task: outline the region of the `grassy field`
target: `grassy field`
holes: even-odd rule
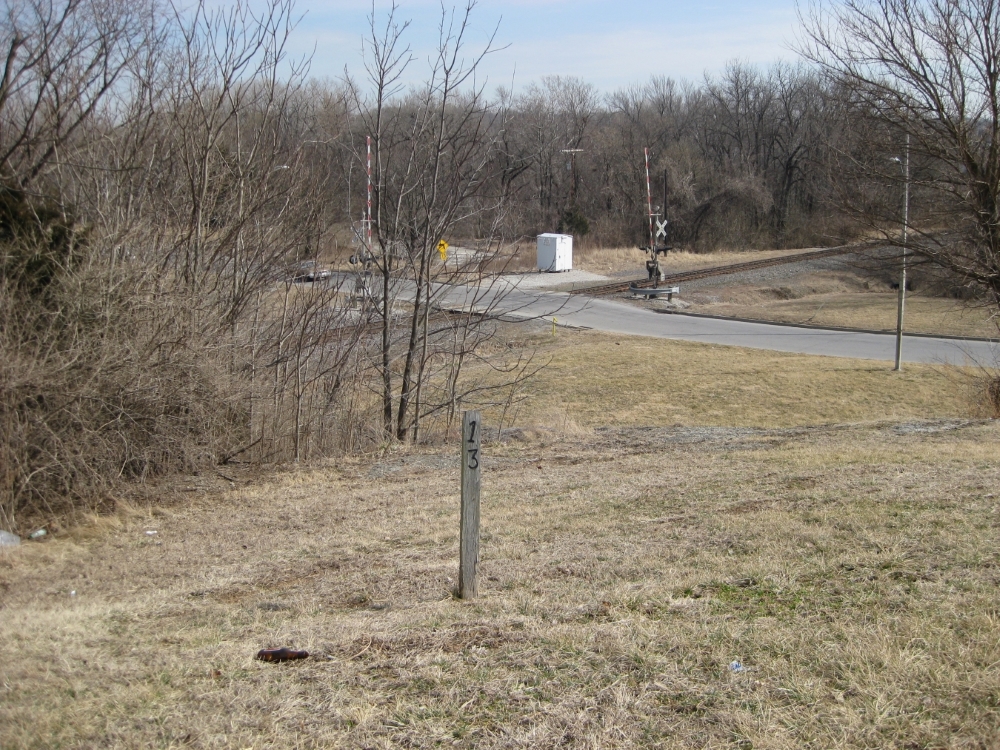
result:
[[[880,292],[840,292],[812,295],[799,299],[784,300],[762,298],[693,306],[692,311],[732,317],[738,317],[792,323],[896,331],[898,297],[895,291]],[[997,321],[990,308],[969,306],[960,301],[937,297],[926,297],[912,294],[907,296],[903,330],[910,332],[992,338],[1000,337]]]
[[[419,447],[348,459],[254,480],[199,477],[149,491],[155,505],[132,504],[42,542],[0,554],[0,747],[431,747],[990,748],[1000,734],[1000,578],[1000,426],[970,417],[971,374],[919,365],[894,374],[887,365],[560,331],[538,343],[551,360],[503,441],[485,444],[481,599],[465,603],[452,598],[457,558],[458,466],[452,447]],[[257,648],[280,645],[307,648],[312,658],[281,666],[253,661]]]
[[[561,414],[582,427],[593,428],[603,425],[688,425],[777,427],[891,419],[936,418],[970,413],[976,387],[975,372],[936,366],[906,366],[902,373],[892,372],[892,363],[821,357],[585,332],[559,330],[556,336],[536,339],[540,356],[550,363],[533,384],[517,418],[531,421],[541,413],[557,424]]]
[[[573,258],[574,268],[604,275],[630,273],[636,277],[645,276],[645,262],[649,257],[648,253],[635,247],[621,247],[619,248],[589,248],[575,249]],[[710,253],[693,253],[685,251],[671,251],[660,259],[662,271],[666,274],[698,269],[753,261],[807,252],[808,250],[764,250],[730,251],[721,250]]]

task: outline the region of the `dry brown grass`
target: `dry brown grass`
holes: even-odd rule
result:
[[[647,253],[635,247],[624,247],[620,248],[574,248],[574,268],[604,275],[629,272],[640,278],[645,275],[645,261],[649,257]],[[740,263],[805,252],[801,250],[767,250],[765,251],[718,251],[710,253],[693,253],[685,251],[672,251],[661,258],[661,266],[665,274],[709,267]]]
[[[799,299],[775,299],[774,294],[746,294],[743,300],[693,306],[692,311],[725,316],[794,323],[806,323],[814,325],[861,328],[876,330],[896,330],[898,296],[895,291],[854,293],[840,292],[817,294]],[[990,308],[970,306],[960,301],[943,298],[907,295],[904,330],[911,332],[978,337],[997,338],[1000,333],[994,313]]]
[[[458,469],[452,450],[414,449],[331,463],[224,490],[164,488],[160,510],[131,507],[67,534],[0,555],[0,746],[7,747],[698,747],[992,747],[1000,731],[996,573],[1000,470],[997,424],[960,419],[966,407],[937,368],[911,368],[895,399],[888,385],[895,376],[864,363],[654,342],[561,332],[549,350],[554,362],[513,440],[486,445],[481,600],[465,604],[451,597],[457,554]],[[272,666],[252,660],[258,647],[301,646],[314,653],[306,662]],[[645,420],[617,389],[631,383],[630,394],[660,393]],[[678,406],[683,427],[645,428]],[[799,426],[856,419],[865,425]],[[813,382],[815,394],[792,394]]]
[[[938,366],[907,366],[902,373],[893,372],[890,363],[802,355],[559,329],[555,339],[549,336],[538,339],[542,352],[551,362],[538,376],[519,418],[535,419],[539,413],[565,413],[584,428],[605,425],[695,425],[780,427],[891,419],[936,418],[968,413],[977,388],[976,373]]]
[[[582,246],[574,246],[573,261],[574,269],[605,275],[626,274],[639,278],[646,274],[645,263],[649,254],[635,247],[623,247],[611,248]],[[661,265],[665,273],[676,272],[708,267],[738,263],[798,253],[805,250],[767,250],[763,251],[719,251],[708,253],[693,253],[685,251],[672,251],[665,256],[661,256]],[[508,272],[524,272],[536,269],[536,247],[532,241],[526,241],[504,248],[502,253],[504,260],[501,267]]]

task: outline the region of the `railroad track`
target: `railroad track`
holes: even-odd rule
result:
[[[680,283],[720,275],[724,275],[754,270],[774,266],[800,262],[822,258],[865,251],[880,246],[875,243],[864,243],[829,248],[792,255],[693,270],[666,275],[661,279],[660,284],[664,286],[671,286]],[[569,294],[582,294],[597,296],[626,292],[631,288],[653,288],[654,282],[648,279],[634,279],[571,290]]]

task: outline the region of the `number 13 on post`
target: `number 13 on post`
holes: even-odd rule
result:
[[[459,597],[463,599],[475,598],[478,594],[478,566],[479,562],[481,463],[480,447],[482,430],[480,413],[476,411],[468,411],[463,413],[462,444],[460,546]]]

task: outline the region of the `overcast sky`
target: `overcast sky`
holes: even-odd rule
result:
[[[716,72],[732,59],[765,65],[780,60],[795,61],[793,47],[797,26],[795,0],[707,0],[703,2],[680,2],[676,0],[481,0],[473,15],[469,37],[469,52],[482,47],[496,28],[496,46],[507,48],[490,56],[483,68],[491,88],[512,82],[519,88],[546,75],[575,75],[605,91],[647,80],[652,75],[665,75],[680,79],[701,80],[705,72]],[[299,0],[297,12],[304,15],[294,34],[293,49],[299,54],[313,52],[313,76],[339,78],[346,66],[356,77],[362,72],[361,43],[367,31],[371,0]],[[436,0],[399,0],[399,17],[413,22],[405,36],[416,57],[410,72],[410,81],[422,80],[438,37],[441,3]],[[376,17],[383,22],[390,3],[376,0]]]

